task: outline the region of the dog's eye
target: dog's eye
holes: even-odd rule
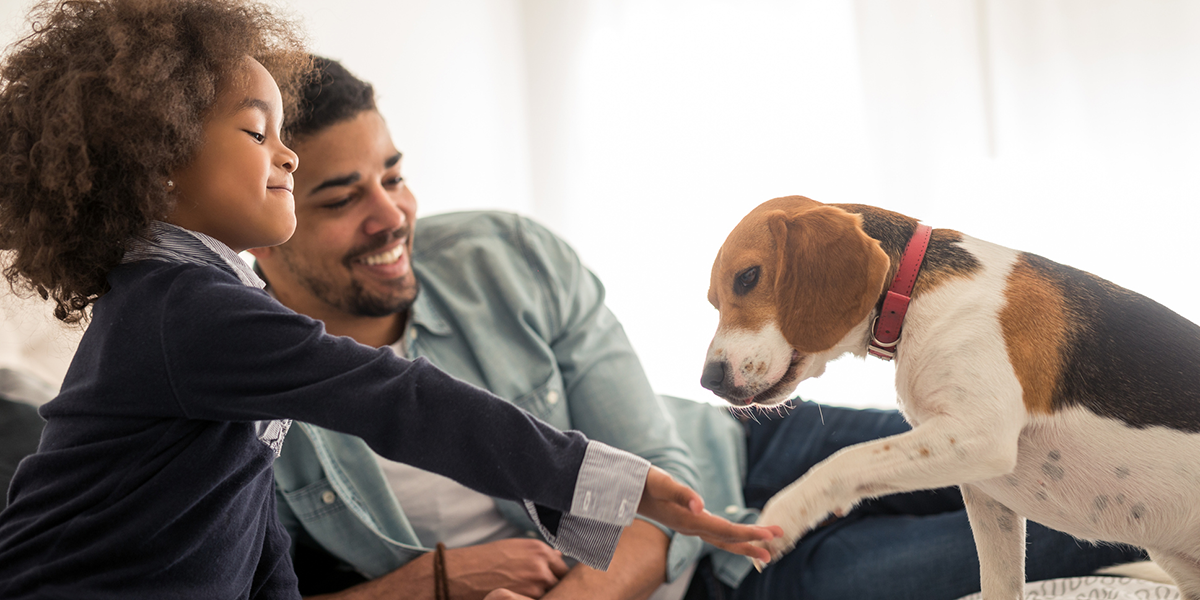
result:
[[[735,278],[734,287],[734,291],[736,295],[744,295],[748,293],[755,287],[759,280],[760,266],[753,266],[739,273]]]

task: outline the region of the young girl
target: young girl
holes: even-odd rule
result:
[[[430,365],[326,335],[320,323],[289,311],[270,299],[237,251],[285,242],[295,227],[291,186],[297,159],[279,135],[307,57],[292,27],[260,6],[221,0],[74,0],[35,8],[34,33],[17,44],[0,68],[0,247],[11,251],[5,274],[11,284],[53,299],[62,321],[92,318],[58,396],[40,411],[48,420],[39,451],[20,465],[9,492],[9,506],[0,516],[0,597],[298,598],[286,534],[276,521],[271,466],[293,418],[360,436],[382,455],[457,479],[489,495],[524,500],[530,514],[557,547],[603,569],[621,531],[637,512],[722,547],[766,559],[766,552],[748,542],[773,538],[775,531],[734,525],[703,512],[699,496],[640,459],[571,432],[561,433],[488,393],[447,376]]]

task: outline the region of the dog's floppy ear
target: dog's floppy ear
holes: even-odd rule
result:
[[[818,352],[830,349],[870,313],[881,294],[890,261],[877,242],[861,230],[861,216],[830,206],[819,206],[793,214],[773,210],[766,217],[778,253],[775,277],[775,289],[778,318],[782,332],[789,343],[802,352]]]

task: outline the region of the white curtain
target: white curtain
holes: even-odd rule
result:
[[[1190,300],[1191,226],[1200,213],[1200,0],[411,0],[291,0],[282,5],[305,23],[316,51],[338,59],[375,85],[423,213],[496,207],[532,215],[565,237],[608,285],[610,305],[623,321],[658,391],[703,400],[713,398],[697,384],[705,350],[717,322],[705,300],[711,260],[730,229],[752,206],[775,196],[801,194],[823,201],[874,204],[1085,269],[1153,297],[1196,322],[1200,312]],[[837,362],[822,379],[801,384],[800,395],[832,403],[887,406],[893,399],[890,366],[873,360]],[[24,2],[0,0],[0,16],[21,14]]]

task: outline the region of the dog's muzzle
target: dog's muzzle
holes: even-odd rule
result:
[[[702,373],[701,385],[729,403],[736,406],[745,406],[751,404],[754,398],[753,394],[745,394],[746,390],[731,386],[727,375],[730,371],[730,366],[726,360],[713,360],[706,364]],[[739,394],[746,396],[739,398]]]

